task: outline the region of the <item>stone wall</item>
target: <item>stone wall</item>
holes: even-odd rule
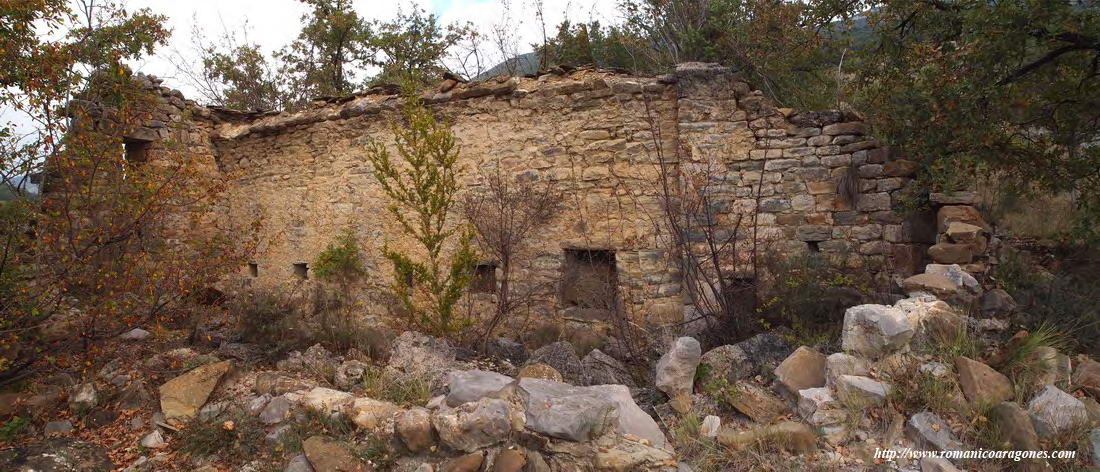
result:
[[[673,75],[637,77],[590,70],[544,75],[537,78],[498,78],[471,84],[446,83],[424,99],[451,125],[459,143],[469,189],[483,184],[478,172],[498,166],[521,181],[554,182],[565,195],[564,210],[547,229],[538,232],[517,279],[550,287],[537,315],[571,315],[556,303],[566,250],[612,250],[619,284],[629,311],[656,322],[680,321],[683,316],[679,268],[669,257],[670,237],[664,229],[660,180],[662,163],[678,178],[689,178],[705,168],[714,216],[727,225],[739,215],[769,248],[784,251],[817,251],[841,256],[853,267],[910,272],[923,253],[921,232],[893,211],[913,169],[865,136],[863,124],[851,114],[836,111],[802,112],[778,108],[727,69],[707,64],[682,64]],[[377,88],[357,96],[325,102],[297,113],[255,114],[200,108],[193,115],[204,135],[187,138],[208,146],[220,172],[233,177],[231,206],[220,209],[222,217],[238,221],[260,218],[261,246],[253,267],[241,269],[241,281],[257,287],[285,288],[313,284],[295,274],[295,264],[308,264],[346,228],[353,228],[365,250],[370,277],[362,293],[383,292],[393,276],[380,254],[383,244],[406,246],[384,209],[387,204],[373,176],[364,151],[367,138],[392,143],[392,128],[399,118],[399,98],[389,90]],[[849,199],[838,193],[838,185],[848,175],[854,194]]]

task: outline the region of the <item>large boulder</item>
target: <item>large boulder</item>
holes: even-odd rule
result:
[[[574,441],[587,441],[598,437],[618,424],[619,418],[619,403],[613,399],[605,392],[589,387],[579,387],[543,379],[523,378],[517,383],[517,393],[526,415],[526,429],[549,436]]]
[[[310,464],[316,472],[364,472],[368,470],[366,465],[352,452],[348,445],[340,441],[321,436],[312,436],[302,442],[302,449]]]
[[[593,349],[581,361],[582,368],[580,385],[625,385],[629,387],[637,386],[629,371],[623,363],[597,349]]]
[[[301,405],[323,413],[331,413],[340,412],[349,403],[355,398],[350,393],[323,387],[316,387],[303,394],[300,398]]]
[[[884,403],[889,392],[889,388],[885,384],[864,376],[842,375],[838,378],[836,385],[837,397],[846,403],[865,406],[870,405],[876,405]]]
[[[958,294],[960,286],[948,277],[944,275],[936,273],[922,273],[904,279],[901,283],[902,289],[907,293],[913,294],[918,292],[927,293],[943,298],[952,298]]]
[[[456,408],[438,410],[433,415],[431,421],[442,443],[456,450],[467,452],[473,452],[505,441],[511,436],[513,421],[513,413],[508,403],[501,399],[483,398],[476,402],[463,404]]]
[[[399,406],[390,402],[363,397],[354,399],[353,401],[345,406],[345,414],[357,427],[367,430],[373,430],[385,424],[397,413],[402,410]]]
[[[1039,436],[1046,438],[1083,426],[1088,423],[1088,413],[1084,404],[1078,399],[1054,386],[1047,386],[1034,397],[1028,404],[1028,412]]]
[[[192,418],[205,403],[221,379],[232,368],[232,361],[227,360],[198,367],[163,384],[159,389],[161,410],[169,420],[178,419],[186,420]]]
[[[549,380],[560,382],[564,381],[562,374],[556,369],[548,364],[540,363],[536,363],[527,365],[520,369],[516,376],[518,378],[533,378]]]
[[[1100,363],[1089,358],[1082,356],[1078,362],[1077,368],[1074,370],[1072,378],[1073,384],[1078,386],[1087,393],[1095,398],[1100,398]]]
[[[655,384],[658,389],[667,394],[670,398],[691,393],[693,389],[694,377],[702,355],[701,347],[698,341],[690,337],[680,337],[674,341],[671,347],[659,360],[656,366],[656,375]]]
[[[487,343],[487,350],[490,355],[499,358],[505,359],[516,365],[521,364],[527,361],[529,357],[529,353],[526,346],[509,338],[503,337],[495,337]]]
[[[1004,315],[1015,311],[1017,305],[1014,299],[1007,291],[997,288],[988,291],[984,293],[980,301],[980,309],[982,314],[986,316]]]
[[[870,304],[849,307],[845,312],[842,335],[842,346],[845,351],[874,359],[906,347],[915,332],[904,311],[894,307]]]
[[[956,360],[955,364],[958,374],[960,387],[971,406],[976,407],[982,405],[995,405],[1011,399],[1014,395],[1014,389],[1012,383],[1007,377],[988,366],[982,363],[960,355]]]
[[[406,447],[414,453],[424,452],[430,449],[435,443],[435,435],[431,420],[431,414],[427,409],[418,407],[407,410],[398,414],[395,419],[394,431]]]
[[[920,446],[943,451],[954,451],[961,450],[963,445],[953,434],[948,423],[938,416],[931,412],[922,412],[913,415],[906,424],[906,430],[908,437]]]
[[[1040,446],[1039,439],[1032,422],[1026,411],[1014,402],[1002,402],[991,410],[991,418],[1003,437],[1014,450],[1039,450]]]
[[[732,385],[733,390],[727,399],[731,406],[756,422],[769,423],[788,412],[787,404],[764,388],[746,380],[741,380]]]
[[[838,352],[829,355],[826,359],[826,386],[833,386],[838,378],[842,375],[848,375],[867,376],[870,372],[870,363],[866,360],[848,353]]]
[[[448,375],[449,392],[446,397],[446,401],[449,406],[454,407],[469,402],[473,402],[500,391],[514,381],[511,377],[491,371],[475,370],[466,370],[464,371],[451,371]]]
[[[560,373],[563,379],[568,382],[579,382],[582,371],[581,362],[572,344],[566,341],[559,341],[544,346],[531,353],[526,365],[545,364],[550,366]]]
[[[751,371],[745,377],[759,373],[763,370],[773,370],[794,351],[795,347],[785,338],[784,333],[779,330],[774,330],[758,334],[746,340],[739,342],[735,345],[748,355],[752,361]]]
[[[647,440],[656,447],[663,448],[667,446],[667,439],[654,419],[643,411],[637,404],[631,396],[630,389],[623,385],[597,385],[588,387],[585,389],[597,393],[616,402],[618,412],[616,425],[619,433],[633,435]]]
[[[806,346],[800,346],[777,367],[774,372],[778,383],[792,398],[797,397],[800,390],[811,388],[821,387],[825,385],[826,357],[819,352]]]
[[[838,408],[838,404],[828,388],[818,387],[799,391],[798,412],[805,421],[815,426],[824,426],[839,423],[845,419],[846,415],[844,411]]]

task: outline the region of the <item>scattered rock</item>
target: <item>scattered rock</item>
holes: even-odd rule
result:
[[[976,291],[980,290],[980,284],[973,276],[957,264],[926,264],[924,273],[941,275],[955,283],[956,287],[965,288],[969,290]]]
[[[920,446],[933,448],[937,450],[948,451],[961,450],[963,446],[955,437],[946,421],[931,412],[922,412],[913,415],[906,424],[906,430],[909,437]]]
[[[337,368],[334,375],[334,384],[338,387],[344,389],[350,389],[362,382],[369,367],[366,363],[356,360],[348,360],[340,364]]]
[[[223,342],[218,346],[217,354],[223,358],[229,358],[239,360],[243,362],[253,362],[262,358],[264,354],[262,349],[258,345],[249,343]]]
[[[721,421],[720,417],[713,415],[707,415],[703,420],[699,429],[700,435],[703,437],[712,439],[717,437],[721,426]]]
[[[512,414],[508,404],[504,400],[483,398],[477,402],[464,404],[454,409],[437,411],[432,417],[431,421],[439,435],[441,442],[456,450],[471,452],[508,440],[512,429]]]
[[[949,372],[949,367],[945,364],[933,361],[922,364],[918,367],[918,372],[938,378],[948,374]]]
[[[346,406],[346,415],[354,424],[360,428],[368,430],[373,430],[383,425],[397,413],[402,409],[393,403],[363,397],[365,398],[357,398]]]
[[[526,366],[519,370],[517,374],[517,378],[532,378],[550,380],[560,382],[564,381],[562,375],[553,367],[547,364],[541,363],[534,363]]]
[[[409,373],[416,373],[431,375],[445,371],[454,363],[456,354],[455,350],[446,340],[411,331],[406,331],[396,338],[393,342],[388,366]]]
[[[315,471],[320,472],[365,472],[367,468],[349,449],[343,442],[320,436],[312,436],[301,443],[304,454]]]
[[[1011,447],[1016,450],[1040,450],[1039,439],[1029,415],[1016,402],[1002,402],[993,408],[990,415],[1002,435]]]
[[[715,348],[703,354],[700,363],[709,366],[709,378],[724,378],[730,383],[750,377],[753,373],[754,365],[749,355],[740,347],[736,345],[724,345]]]
[[[168,419],[187,419],[192,418],[206,401],[222,377],[228,372],[232,365],[232,361],[227,360],[198,367],[185,374],[168,381],[159,388],[161,409]]]
[[[151,336],[151,333],[143,329],[139,328],[135,328],[118,336],[118,339],[125,341],[141,341]]]
[[[480,469],[484,459],[484,452],[475,452],[454,458],[444,462],[441,468],[441,472],[476,472]]]
[[[1089,434],[1088,438],[1092,455],[1092,462],[1094,466],[1100,467],[1100,428],[1093,429]]]
[[[314,472],[313,468],[304,454],[300,454],[290,459],[283,472]]]
[[[271,395],[265,394],[251,398],[247,402],[247,410],[250,415],[256,416],[260,414],[271,400]]]
[[[881,305],[866,304],[852,307],[846,310],[843,324],[842,339],[842,346],[844,350],[872,358],[876,358],[905,347],[914,334],[914,328],[910,325],[904,312],[897,308]]]
[[[98,404],[98,395],[93,383],[84,383],[76,388],[69,398],[69,405],[72,410],[76,412],[88,412]]]
[[[690,337],[679,337],[670,348],[660,359],[657,364],[655,384],[657,388],[671,397],[692,392],[695,373],[701,358],[701,348],[698,341]]]
[[[843,375],[839,377],[836,385],[838,397],[845,402],[851,402],[861,405],[877,405],[885,402],[888,392],[888,388],[885,384],[863,376]]]
[[[534,351],[527,362],[528,365],[534,365],[539,363],[549,365],[559,372],[563,379],[568,382],[574,383],[580,380],[582,370],[581,363],[572,345],[566,341],[559,341],[544,346]]]
[[[787,421],[773,425],[758,425],[744,431],[738,431],[728,428],[723,429],[719,434],[718,442],[734,450],[741,450],[759,443],[767,449],[781,449],[800,454],[813,451],[815,447],[816,436],[810,427],[805,424]]]
[[[276,424],[284,421],[289,417],[291,406],[290,400],[284,395],[272,398],[263,409],[259,415],[259,420],[265,424]]]
[[[733,407],[753,420],[762,423],[769,423],[788,412],[786,404],[767,390],[748,381],[742,380],[733,385],[734,392],[729,396],[729,402]]]
[[[1054,386],[1047,386],[1034,397],[1028,404],[1028,411],[1039,437],[1047,438],[1086,424],[1088,420],[1088,411],[1082,402]]]
[[[767,332],[758,334],[735,345],[750,357],[754,364],[749,375],[759,373],[762,368],[773,370],[793,352],[794,348],[778,329]]]
[[[143,437],[140,442],[141,446],[150,449],[158,449],[168,446],[162,434],[159,429],[156,429]]]
[[[1007,377],[981,362],[975,361],[964,356],[958,356],[955,362],[956,369],[958,373],[959,385],[971,406],[994,405],[1011,399],[1014,395],[1013,385]]]
[[[937,263],[946,264],[968,264],[974,261],[974,247],[968,244],[961,244],[942,242],[930,247],[927,252],[928,256]]]
[[[115,469],[105,449],[98,445],[80,440],[68,438],[58,438],[18,447],[0,454],[0,470],[27,472],[109,472]]]
[[[838,423],[844,420],[845,415],[844,411],[837,409],[837,404],[829,389],[824,387],[799,390],[798,411],[802,418],[807,422],[815,426],[820,426]]]
[[[1077,367],[1074,372],[1072,380],[1074,385],[1078,386],[1095,398],[1100,398],[1100,362],[1098,362],[1086,357],[1079,358]]]
[[[453,371],[448,374],[448,380],[449,392],[446,397],[446,404],[453,407],[466,403],[475,401],[498,392],[514,381],[511,377],[494,372],[479,370],[467,370],[465,371]]]
[[[632,397],[630,389],[623,385],[597,385],[583,388],[613,401],[617,404],[617,428],[620,433],[636,436],[647,440],[656,447],[663,448],[667,445],[666,437],[654,419],[639,407]]]
[[[833,386],[840,375],[848,375],[867,376],[870,371],[870,363],[866,360],[847,353],[840,352],[829,355],[826,359],[826,386]]]
[[[264,441],[267,446],[273,449],[277,449],[281,446],[286,446],[291,438],[295,431],[295,427],[290,424],[283,424],[270,429],[265,436]]]
[[[253,390],[258,394],[279,395],[304,389],[310,388],[299,380],[282,375],[277,372],[261,372],[256,375]]]
[[[821,387],[825,385],[826,356],[806,346],[800,346],[775,369],[774,373],[778,383],[793,397],[797,397],[800,390],[811,388]]]
[[[905,292],[910,294],[920,292],[929,293],[938,297],[945,298],[951,298],[958,294],[959,285],[944,275],[932,273],[924,273],[911,276],[903,280],[901,284],[902,288]]]
[[[553,437],[575,441],[587,441],[601,435],[618,422],[618,403],[590,388],[576,387],[563,383],[538,379],[524,378],[519,380],[517,392],[526,414],[526,429]]]
[[[1013,298],[1007,291],[998,288],[987,291],[982,295],[980,308],[982,313],[987,316],[997,315],[1001,315],[1013,312],[1017,306]]]
[[[435,443],[435,439],[429,410],[422,408],[412,408],[397,415],[395,419],[395,432],[407,448],[414,453],[428,451]]]
[[[506,449],[497,454],[493,462],[492,472],[521,472],[527,463],[527,456],[523,450],[515,449]]]
[[[305,406],[321,412],[330,413],[341,411],[345,405],[351,402],[355,397],[350,393],[323,387],[314,387],[301,397],[300,402]]]
[[[55,436],[59,436],[68,434],[73,431],[73,426],[71,422],[67,420],[58,420],[56,421],[51,421],[46,423],[43,429],[44,435],[48,437]]]
[[[603,385],[614,384],[625,385],[629,387],[635,387],[636,385],[626,366],[614,358],[597,349],[593,349],[581,361],[582,368],[580,385]]]
[[[529,357],[529,353],[527,349],[523,344],[506,337],[496,337],[488,343],[487,349],[490,355],[499,358],[505,359],[515,364],[521,364],[527,361]]]

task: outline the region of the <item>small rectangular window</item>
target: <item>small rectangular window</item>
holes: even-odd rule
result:
[[[561,297],[563,305],[582,308],[603,309],[611,309],[615,303],[617,280],[615,254],[612,250],[576,249],[565,250],[565,264],[562,276]]]
[[[258,267],[257,263],[249,263],[248,266],[249,275],[254,278],[259,276],[258,275]]]
[[[308,265],[305,263],[295,263],[293,266],[294,273],[298,278],[303,280],[308,279]]]
[[[819,241],[809,241],[807,242],[808,246],[808,250],[811,252],[820,252],[820,248]]]
[[[133,140],[124,140],[125,158],[126,161],[132,164],[138,164],[146,162],[148,159],[148,150],[150,143],[149,141]]]
[[[474,269],[469,286],[471,291],[477,293],[494,293],[496,290],[496,265],[492,263],[484,263],[477,265]]]

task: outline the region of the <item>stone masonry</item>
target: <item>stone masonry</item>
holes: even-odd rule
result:
[[[778,108],[728,69],[711,64],[687,63],[668,76],[637,77],[587,69],[545,74],[536,78],[502,77],[465,85],[448,82],[423,98],[457,135],[469,188],[482,184],[477,171],[498,166],[521,181],[554,183],[565,195],[564,210],[547,229],[536,233],[532,251],[516,279],[559,284],[568,249],[611,252],[617,282],[630,308],[653,322],[681,321],[683,315],[679,269],[670,256],[669,236],[659,229],[662,217],[661,162],[684,178],[705,167],[714,218],[725,225],[742,215],[755,223],[757,236],[770,247],[783,251],[817,251],[838,256],[852,267],[879,272],[913,273],[934,238],[894,212],[915,168],[866,136],[863,123],[851,113],[836,111],[804,112]],[[401,245],[403,240],[385,210],[387,204],[365,156],[366,138],[392,142],[392,128],[398,121],[400,99],[391,88],[377,87],[355,96],[316,102],[312,108],[292,113],[250,113],[198,106],[146,76],[146,86],[157,89],[174,111],[162,117],[180,130],[189,148],[212,158],[219,172],[232,177],[229,205],[218,208],[219,217],[239,221],[258,219],[260,248],[253,264],[241,269],[239,282],[256,287],[278,288],[310,283],[308,264],[347,227],[356,231],[371,275],[362,292],[381,291],[393,278],[380,252],[384,244]],[[165,138],[151,121],[141,132],[154,142]],[[555,298],[544,307],[548,316],[561,311]],[[851,191],[837,191],[847,177]]]

